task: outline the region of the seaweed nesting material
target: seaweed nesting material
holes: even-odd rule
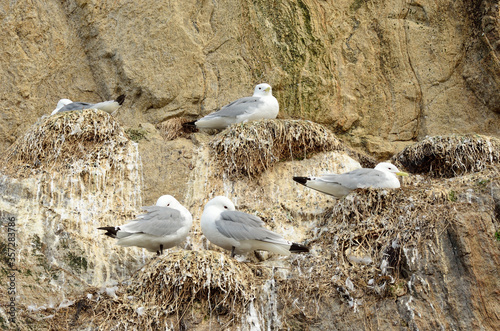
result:
[[[202,302],[206,311],[223,312],[236,316],[244,310],[246,306],[255,297],[248,278],[254,274],[246,265],[237,263],[227,255],[218,252],[208,251],[179,251],[171,254],[148,265],[133,281],[130,292],[146,302],[154,302],[170,313],[184,314],[192,306],[194,301]]]
[[[418,247],[423,239],[430,237],[436,224],[445,220],[449,209],[444,207],[447,201],[437,201],[439,205],[427,210],[430,200],[427,196],[421,201],[414,201],[421,198],[404,190],[385,190],[364,189],[341,200],[325,212],[323,220],[310,236],[314,238],[308,243],[319,254],[305,259],[296,259],[293,263],[307,272],[294,275],[279,283],[278,290],[281,302],[285,310],[283,314],[283,321],[286,327],[289,320],[303,322],[302,328],[321,319],[318,315],[319,303],[340,299],[353,308],[358,298],[362,298],[363,305],[368,305],[378,297],[390,295],[390,291],[399,283],[399,279],[406,278],[408,266],[403,250]],[[383,260],[387,260],[387,273],[383,273],[380,269]],[[357,263],[349,259],[351,254],[359,257]],[[354,285],[351,289],[347,286],[348,282]],[[370,278],[375,282],[368,286]],[[300,303],[293,305],[293,301]]]
[[[407,284],[415,273],[421,272],[427,258],[433,258],[426,255],[436,242],[456,231],[457,220],[463,219],[463,215],[477,213],[478,203],[483,206],[493,202],[500,172],[500,168],[489,165],[484,171],[451,179],[433,179],[410,177],[411,185],[403,185],[402,189],[390,190],[360,189],[329,207],[307,237],[311,238],[308,244],[312,248],[312,253],[305,258],[297,255],[291,263],[298,265],[296,269],[308,271],[291,274],[286,281],[281,281],[277,287],[282,306],[284,307],[283,320],[285,329],[290,319],[294,323],[303,322],[302,329],[322,318],[318,314],[318,306],[329,300],[340,300],[355,308],[356,300],[361,297],[364,306],[378,302],[381,297],[403,296],[408,289]],[[490,212],[495,213],[495,207],[489,204]]]
[[[91,165],[103,159],[109,159],[110,163],[119,162],[123,156],[118,149],[123,149],[129,141],[118,123],[108,114],[100,110],[91,109],[82,111],[64,112],[52,116],[42,117],[20,138],[10,147],[1,161],[4,165],[3,171],[9,175],[16,176],[25,172],[30,172],[34,170],[63,170],[67,168],[73,163],[78,161]]]
[[[234,323],[238,324],[249,303],[255,298],[254,273],[247,265],[236,262],[227,255],[212,251],[176,251],[153,260],[145,266],[131,279],[128,288],[121,287],[117,292],[118,296],[113,298],[106,295],[94,295],[91,300],[84,296],[74,300],[76,304],[67,309],[58,311],[51,323],[54,328],[63,330],[70,326],[75,330],[77,325],[86,326],[91,325],[102,330],[140,329],[144,330],[172,328],[181,329],[192,323],[193,319],[197,321],[209,319],[215,328],[225,329]]]
[[[404,150],[393,157],[393,162],[404,167],[407,170],[413,173],[424,173],[436,177],[448,178],[482,170],[489,164],[500,163],[500,140],[496,138],[478,135],[451,135],[449,136],[438,136],[428,137],[420,142],[405,148]]]
[[[186,137],[191,133],[197,131],[195,124],[190,125],[186,124],[192,121],[186,118],[181,117],[179,118],[173,118],[165,121],[157,125],[156,127],[159,131],[161,136],[166,140],[173,140],[180,137]]]
[[[308,121],[296,120],[260,120],[247,123],[233,125],[215,136],[209,145],[214,151],[215,157],[223,171],[231,177],[248,176],[256,176],[270,167],[276,162],[308,157],[313,153],[325,151],[346,150],[339,139],[330,131],[322,125]]]
[[[446,209],[447,199],[438,199],[417,190],[408,195],[409,188],[395,190],[381,190],[369,189],[359,190],[360,194],[353,195],[340,201],[324,215],[329,229],[334,228],[336,240],[343,248],[342,252],[349,247],[344,247],[354,243],[362,245],[369,243],[369,247],[376,251],[384,247],[398,236],[402,242],[411,243],[415,238],[420,239],[422,232],[415,229],[422,229],[429,225],[429,220],[434,218],[437,211]],[[435,209],[437,201],[440,209]]]

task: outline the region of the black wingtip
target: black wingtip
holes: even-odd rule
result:
[[[186,122],[182,124],[182,126],[185,132],[190,133],[194,132],[198,132],[198,130],[195,123],[196,123],[196,121],[192,121],[190,122]]]
[[[309,248],[307,246],[300,244],[296,243],[292,243],[291,247],[290,248],[290,252],[297,253],[305,252],[309,252]]]
[[[188,128],[195,127],[196,129],[196,119],[195,121],[187,122],[183,123],[182,126],[185,127],[190,127]]]
[[[300,184],[305,185],[308,180],[310,180],[310,178],[308,177],[293,177],[293,180]]]
[[[115,100],[119,105],[122,105],[125,99],[126,95],[122,94],[123,95],[118,96]]]
[[[121,229],[118,227],[100,227],[97,229],[106,231],[108,232],[104,233],[106,235],[112,238],[116,238],[117,232]]]

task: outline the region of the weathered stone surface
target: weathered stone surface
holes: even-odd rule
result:
[[[123,92],[129,97],[117,116],[124,125],[132,127],[145,122],[156,124],[171,117],[186,115],[194,118],[210,112],[236,98],[250,94],[255,83],[266,81],[272,84],[281,106],[281,116],[310,119],[330,125],[355,145],[364,147],[370,141],[369,151],[376,154],[380,148],[382,157],[401,148],[401,142],[408,142],[427,135],[476,132],[499,136],[498,96],[498,5],[491,0],[472,5],[465,1],[425,1],[416,3],[348,1],[281,1],[271,4],[262,1],[182,2],[143,1],[139,3],[114,1],[76,0],[63,2],[51,1],[43,3],[20,1],[2,5],[0,39],[2,54],[2,112],[4,120],[0,129],[0,148],[5,149],[39,116],[52,110],[59,99],[99,101]]]
[[[151,124],[143,123],[137,131],[138,146],[127,140],[120,155],[113,155],[113,172],[105,162],[103,167],[75,168],[73,172],[49,172],[22,179],[2,177],[0,207],[2,219],[0,246],[4,252],[7,235],[6,216],[16,216],[17,269],[16,273],[18,318],[23,321],[55,314],[57,319],[40,319],[38,326],[67,327],[82,314],[77,330],[96,316],[92,310],[94,300],[110,300],[109,304],[119,302],[133,311],[133,317],[126,322],[130,327],[140,322],[137,304],[153,315],[156,306],[130,297],[126,289],[127,280],[152,258],[141,249],[117,247],[112,240],[95,229],[100,226],[123,223],[138,214],[142,196],[145,205],[153,203],[160,194],[174,194],[192,212],[195,222],[184,248],[200,251],[219,248],[210,245],[202,235],[199,223],[204,204],[215,195],[227,195],[240,209],[257,215],[266,221],[268,227],[297,242],[306,242],[311,248],[311,254],[281,259],[274,257],[263,262],[249,263],[252,272],[249,276],[258,294],[251,304],[242,306],[243,320],[232,325],[246,329],[258,323],[278,328],[343,329],[382,327],[386,329],[475,328],[493,329],[498,322],[497,311],[500,305],[497,293],[499,252],[495,234],[498,228],[497,193],[498,172],[485,172],[444,180],[414,176],[404,181],[402,189],[395,192],[360,192],[340,201],[292,182],[291,176],[348,171],[360,165],[343,152],[322,152],[308,159],[279,162],[256,177],[243,177],[237,180],[226,178],[214,159],[209,143],[212,137],[204,133],[195,133],[190,137],[165,142]],[[179,320],[176,314],[165,316],[166,320],[200,329],[205,328],[204,316],[210,315],[210,323],[216,323],[219,312],[202,310],[200,305],[189,305],[181,312],[195,310]],[[403,249],[385,272],[382,265],[391,243],[401,243]],[[354,250],[369,261],[363,266],[348,257]],[[70,313],[58,306],[70,303]],[[385,287],[378,289],[368,281],[376,279],[375,285]],[[117,324],[110,320],[105,324],[111,328]],[[83,301],[87,308],[78,313]],[[116,291],[120,299],[113,300]],[[361,235],[367,228],[369,235]]]
[[[415,2],[344,0],[331,2],[316,0],[290,1],[143,1],[137,2],[108,0],[22,1],[0,3],[0,152],[4,151],[42,115],[51,113],[60,98],[95,102],[125,93],[128,98],[115,117],[121,125],[136,130],[142,164],[131,161],[105,185],[101,172],[87,177],[58,178],[56,174],[19,180],[2,177],[0,206],[4,215],[18,215],[20,267],[18,304],[20,316],[33,316],[28,305],[57,307],[65,297],[86,289],[88,285],[109,286],[127,278],[150,258],[139,249],[115,247],[113,241],[101,236],[94,228],[112,221],[123,222],[139,212],[139,205],[150,205],[163,193],[173,194],[192,211],[195,222],[186,246],[195,250],[209,247],[201,235],[198,220],[206,200],[222,193],[231,197],[241,209],[262,216],[273,229],[298,242],[329,229],[316,226],[334,200],[290,181],[290,176],[347,171],[358,165],[344,153],[323,153],[302,161],[282,162],[253,180],[229,181],[211,163],[207,142],[211,138],[202,132],[166,143],[154,127],[163,121],[180,115],[195,119],[239,97],[249,95],[255,83],[269,82],[280,104],[280,117],[303,118],[326,124],[348,142],[380,158],[387,158],[408,144],[429,134],[473,133],[500,137],[499,96],[499,44],[498,1],[423,0]],[[383,329],[495,329],[499,322],[498,243],[493,236],[499,229],[498,177],[490,185],[492,201],[483,197],[459,202],[465,212],[440,224],[444,225],[419,253],[419,264],[409,264],[413,278],[393,293],[397,296],[368,302],[354,310],[341,292],[317,301],[315,307],[302,306],[300,299],[291,311],[266,310],[259,317],[268,321],[287,313],[286,327],[332,329],[378,328]],[[462,178],[433,186],[427,193],[448,199]],[[279,262],[292,273],[291,282],[306,270],[296,265],[306,263],[298,258]],[[318,258],[325,252],[317,240],[312,256]],[[69,191],[70,201],[64,198],[71,183],[78,186],[78,192]],[[144,179],[127,173],[140,168]],[[333,270],[338,266],[333,258],[325,264]],[[338,285],[338,280],[329,277],[329,284]],[[205,312],[195,312],[203,322]],[[272,321],[264,326],[280,327]],[[7,229],[2,224],[2,241]],[[277,278],[286,287],[286,278]],[[0,287],[1,298],[7,289]],[[0,308],[1,319],[7,317]]]
[[[473,27],[471,38],[467,41],[466,46],[467,52],[464,65],[463,75],[469,88],[473,91],[477,98],[491,110],[496,112],[500,112],[500,94],[498,88],[500,73],[500,22],[498,1],[492,0],[484,0],[482,1],[472,1],[468,3],[467,12]]]
[[[18,2],[4,2],[0,7],[0,80],[2,84],[0,91],[0,104],[2,121],[0,123],[0,149],[3,151],[28,129],[41,115],[50,113],[55,107],[58,100],[64,98],[87,100],[100,99],[96,91],[96,85],[84,49],[76,32],[69,26],[67,16],[57,1],[42,2],[20,1]]]

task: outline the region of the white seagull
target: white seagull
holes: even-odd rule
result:
[[[169,195],[163,195],[158,200],[155,206],[142,207],[148,213],[140,215],[135,219],[126,224],[121,226],[101,227],[97,229],[108,231],[104,234],[118,239],[117,244],[126,247],[135,246],[144,248],[151,252],[157,252],[157,256],[163,254],[163,250],[176,246],[183,242],[186,238],[192,226],[192,214],[173,197]]]
[[[400,183],[397,176],[408,176],[408,174],[400,171],[392,164],[383,162],[378,164],[374,169],[368,168],[357,169],[343,174],[324,174],[318,177],[293,177],[293,180],[309,188],[334,196],[339,199],[347,195],[352,191],[359,188],[368,188],[368,187],[381,189],[390,188],[400,188]]]
[[[73,103],[74,102],[69,99],[61,99],[57,104],[56,108],[55,108],[51,114],[52,115],[56,114],[61,108],[69,104]]]
[[[208,115],[196,121],[195,124],[197,128],[208,129],[223,129],[232,124],[262,119],[273,119],[277,117],[279,110],[279,105],[277,100],[272,94],[272,89],[270,85],[265,83],[256,85],[253,96],[238,99],[224,106],[219,110]]]
[[[209,241],[218,246],[230,251],[232,257],[236,254],[240,254],[256,250],[264,250],[287,256],[292,252],[308,252],[309,250],[306,246],[285,240],[282,236],[271,231],[263,227],[264,223],[259,217],[235,210],[235,206],[227,197],[221,196],[217,196],[211,200],[205,205],[203,213],[201,217],[201,224],[202,232]]]
[[[50,114],[53,115],[61,112],[87,109],[99,109],[104,111],[110,114],[119,108],[123,103],[125,99],[125,95],[119,95],[115,100],[111,100],[93,104],[84,102],[73,102],[68,99],[61,99],[58,103],[56,109]]]

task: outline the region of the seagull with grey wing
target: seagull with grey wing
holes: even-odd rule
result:
[[[52,115],[56,114],[60,109],[69,104],[73,103],[74,102],[69,99],[61,99],[57,104],[56,108],[55,108],[51,114]]]
[[[285,240],[282,236],[263,227],[264,223],[259,217],[235,210],[235,206],[227,197],[221,196],[217,196],[211,200],[205,205],[203,213],[201,217],[201,224],[202,232],[209,241],[218,246],[230,251],[232,256],[257,250],[264,250],[287,256],[292,252],[296,253],[309,251],[308,247]]]
[[[144,248],[151,252],[155,252],[159,255],[163,254],[163,250],[176,246],[183,242],[186,238],[192,226],[192,214],[173,197],[169,195],[163,195],[157,201],[155,206],[142,207],[148,212],[139,216],[125,225],[117,226],[100,227],[99,230],[107,231],[105,235],[118,239],[117,244],[126,247],[135,246]]]
[[[277,117],[279,110],[279,105],[277,100],[272,94],[272,89],[270,85],[263,82],[255,87],[253,96],[240,98],[224,106],[219,110],[204,117],[194,122],[195,126],[200,129],[223,129],[232,124],[262,119],[273,119]]]
[[[63,112],[68,111],[80,110],[87,109],[99,109],[104,111],[110,114],[119,108],[123,103],[125,99],[125,95],[119,95],[115,100],[111,100],[93,104],[85,102],[73,102],[68,99],[61,99],[54,110],[51,114],[52,115]]]
[[[409,176],[406,172],[399,171],[397,167],[389,163],[381,162],[374,169],[368,168],[357,169],[343,174],[324,174],[318,177],[293,177],[294,181],[307,187],[335,197],[339,199],[347,195],[352,191],[359,188],[376,188],[380,189],[391,188],[400,188],[400,183],[397,176]]]

